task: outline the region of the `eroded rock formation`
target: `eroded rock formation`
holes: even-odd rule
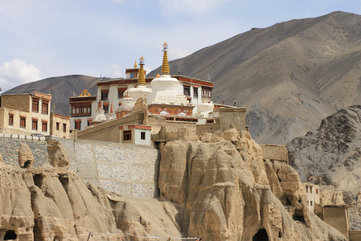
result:
[[[161,155],[158,184],[160,193],[159,199],[140,199],[128,198],[107,192],[93,185],[86,185],[78,176],[67,169],[68,163],[61,147],[56,143],[50,143],[49,152],[51,166],[40,168],[19,168],[25,166],[23,160],[29,160],[31,152],[24,144],[19,152],[20,167],[11,166],[4,164],[0,164],[0,238],[11,237],[16,240],[27,241],[63,240],[70,241],[157,240],[168,240],[185,236],[200,237],[204,240],[211,241],[225,240],[230,241],[279,241],[346,241],[345,237],[336,230],[323,222],[306,208],[302,186],[297,172],[287,164],[275,161],[263,160],[262,148],[252,139],[247,131],[240,133],[232,129],[222,133],[206,134],[196,138],[169,141],[161,145]]]
[[[181,223],[184,232],[191,236],[201,237],[205,240],[242,240],[246,241],[257,240],[325,240],[345,240],[344,236],[323,222],[316,216],[309,212],[305,204],[303,189],[297,172],[291,167],[284,163],[268,161],[264,162],[261,147],[252,140],[248,132],[244,131],[240,135],[233,129],[217,135],[207,134],[201,137],[199,141],[170,141],[162,149],[162,158],[160,163],[159,186],[161,199],[170,201],[183,208],[184,212]]]

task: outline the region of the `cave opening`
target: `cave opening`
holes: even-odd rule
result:
[[[15,231],[13,230],[9,230],[7,231],[6,232],[4,238],[4,240],[15,240],[17,239],[17,235]]]
[[[293,216],[293,218],[295,221],[299,221],[303,223],[305,223],[305,221],[302,211],[298,210],[295,210],[295,212]]]
[[[268,234],[267,236],[267,231],[264,229],[260,229],[254,236],[252,240],[255,241],[269,241]]]
[[[36,174],[32,176],[34,177],[33,178],[34,184],[40,188],[41,188],[43,182],[43,178],[42,174]]]
[[[22,169],[23,168],[29,168],[31,164],[31,160],[27,160],[23,165]]]

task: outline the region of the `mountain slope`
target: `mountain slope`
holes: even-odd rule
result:
[[[96,84],[99,80],[99,78],[92,77],[88,76],[78,75],[69,75],[71,76],[54,77],[41,80],[34,82],[21,85],[10,90],[6,92],[6,94],[21,93],[29,93],[34,91],[38,91],[46,93],[52,93],[53,97],[53,101],[55,101],[55,112],[62,114],[69,114],[69,97],[79,95],[82,90],[88,89],[91,94],[96,94]]]
[[[335,12],[317,18],[301,19],[277,24],[267,28],[259,29],[254,29],[212,46],[200,50],[189,56],[170,62],[172,73],[180,73],[214,81],[216,85],[214,92],[214,101],[228,104],[249,105],[248,121],[252,134],[258,142],[277,143],[286,143],[293,138],[303,134],[314,126],[323,118],[342,107],[360,103],[361,55],[361,16],[342,12]],[[158,73],[160,69],[156,69],[151,75]]]
[[[342,109],[322,120],[319,128],[315,131],[309,132],[304,136],[293,139],[287,146],[289,151],[290,161],[291,165],[295,167],[303,181],[310,181],[323,184],[334,185],[337,189],[347,191],[355,195],[359,194],[361,183],[361,105],[357,105]]]

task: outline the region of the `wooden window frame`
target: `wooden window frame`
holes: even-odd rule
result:
[[[47,132],[48,130],[48,121],[43,120],[41,121],[42,125],[42,132]],[[46,126],[46,130],[44,130],[44,123]]]
[[[130,130],[124,130],[123,133],[123,141],[131,141],[132,139],[132,131]]]
[[[8,118],[8,125],[10,126],[14,126],[14,114],[13,113],[9,113]]]
[[[21,128],[25,129],[26,127],[26,117],[24,116],[20,116],[19,123],[20,121],[20,128]]]
[[[49,114],[49,102],[44,100],[42,100],[42,108],[41,113],[44,114]],[[47,108],[44,108],[45,107]]]
[[[34,118],[32,118],[32,130],[33,130],[37,131],[38,129],[38,119]],[[34,121],[36,121],[36,126],[34,129]]]

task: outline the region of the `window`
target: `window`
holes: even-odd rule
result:
[[[92,125],[92,120],[87,120],[87,125],[90,126]]]
[[[145,140],[146,138],[146,132],[141,132],[141,140]]]
[[[190,96],[190,86],[184,86],[184,95],[189,96]]]
[[[33,98],[32,101],[32,112],[38,113],[39,111],[39,99],[35,98]]]
[[[60,128],[60,123],[58,122],[56,122],[56,130],[59,130]]]
[[[212,89],[208,87],[203,87],[202,90],[202,95],[203,97],[207,97],[211,98],[211,95]]]
[[[123,139],[124,141],[128,141],[132,139],[132,135],[131,130],[127,130],[123,131]]]
[[[118,97],[119,99],[123,98],[124,94],[124,92],[128,89],[126,88],[118,88]]]
[[[75,120],[75,129],[80,130],[81,130],[81,120]]]
[[[196,99],[198,96],[198,88],[197,87],[193,87],[193,95]]]
[[[48,108],[49,104],[48,101],[43,100],[42,103],[42,114],[48,114]]]
[[[26,117],[21,116],[20,119],[20,128],[26,128]]]
[[[38,130],[38,120],[36,119],[32,119],[32,130]]]
[[[311,200],[310,202],[310,206],[313,206],[313,202]]]
[[[106,104],[103,105],[104,113],[108,113],[109,111],[109,106]]]
[[[317,195],[318,193],[318,189],[315,189],[316,193]]]
[[[101,100],[104,100],[102,101],[107,100],[108,100],[108,96],[109,90],[108,89],[106,90],[101,90]]]
[[[63,132],[66,133],[67,126],[64,122],[63,125]]]
[[[312,189],[313,189],[311,185],[310,188],[310,193],[314,192],[313,191]]]
[[[47,121],[42,121],[42,132],[47,132],[48,128],[47,127]]]
[[[308,193],[309,189],[308,185],[307,187],[306,185],[306,193]]]
[[[13,126],[14,122],[14,115],[11,113],[9,113],[9,123],[8,121],[9,126]]]

